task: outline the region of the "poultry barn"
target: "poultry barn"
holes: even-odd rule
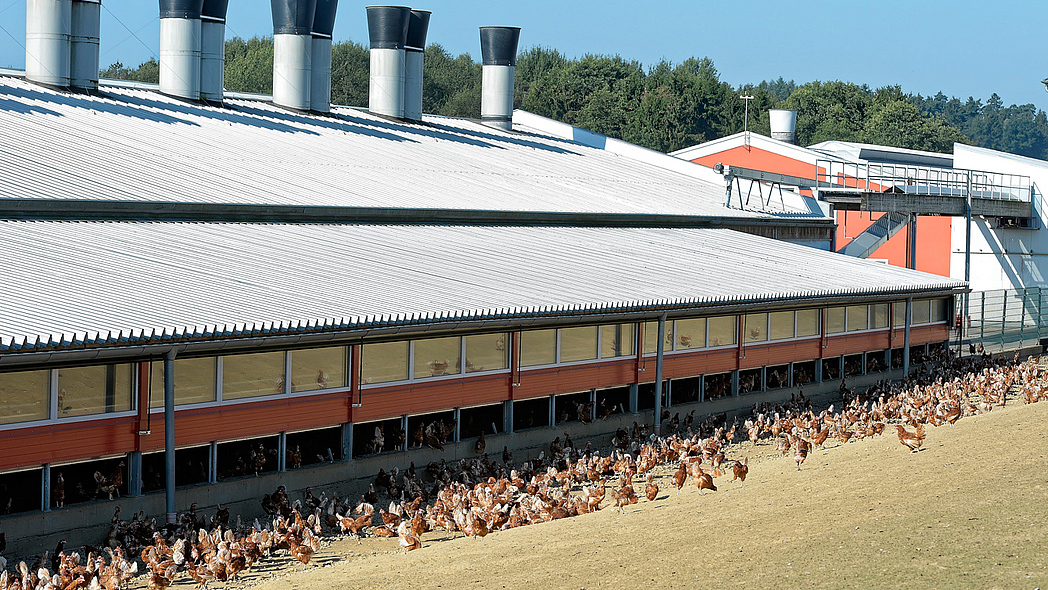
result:
[[[518,111],[472,120],[326,105],[297,108],[276,88],[272,97],[226,93],[217,100],[189,99],[159,85],[103,81],[88,92],[69,91],[10,70],[0,77],[0,168],[0,234],[6,246],[0,301],[0,524],[14,552],[77,536],[95,543],[116,509],[161,517],[191,506],[232,506],[247,517],[258,513],[258,497],[282,484],[295,491],[371,477],[382,467],[539,447],[564,431],[579,439],[607,440],[618,428],[672,414],[723,414],[804,393],[828,393],[847,383],[892,377],[946,342],[954,296],[967,290],[963,282],[830,253],[834,222],[810,199],[793,193],[780,209],[726,207],[723,183],[702,167]]]

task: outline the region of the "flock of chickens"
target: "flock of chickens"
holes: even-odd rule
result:
[[[915,453],[923,444],[926,423],[938,426],[1005,405],[1012,389],[1024,404],[1048,398],[1048,390],[1038,358],[1007,363],[979,356],[945,362],[934,370],[926,369],[900,384],[880,383],[855,396],[842,382],[843,409],[837,413],[833,406],[817,414],[803,394],[786,404],[757,406],[742,425],[712,418],[694,425],[691,414],[684,419],[683,431],[660,438],[635,423],[633,430],[620,429],[613,442],[617,448],[605,456],[588,446],[578,450],[566,434],[536,459],[513,467],[512,455],[504,448],[502,464],[484,456],[452,463],[432,463],[419,475],[413,465],[403,473],[382,471],[358,502],[322,495],[318,498],[307,489],[304,500],[291,503],[283,486],[262,500],[271,522],[229,526],[228,511],[210,520],[183,515],[182,525],[167,538],[156,530],[140,554],[151,590],[166,588],[183,572],[202,586],[212,581],[227,581],[266,557],[282,552],[307,565],[325,533],[398,538],[399,546],[408,551],[422,547],[422,535],[431,530],[443,531],[446,536],[482,537],[491,532],[599,511],[609,495],[618,511],[640,501],[633,478],[644,477],[643,496],[653,501],[660,492],[653,470],[664,465],[677,466],[669,480],[679,493],[690,480],[700,492],[718,490],[716,480],[730,472],[742,487],[748,473],[748,459],[728,460],[725,451],[744,434],[752,442],[777,438],[780,452],[793,455],[799,470],[809,452],[832,438],[841,443],[882,434],[892,422],[902,444]],[[32,567],[20,562],[16,574],[0,573],[0,590],[119,588],[138,571],[138,563],[128,560],[111,533],[108,563],[95,549],[82,560],[79,553],[56,550],[48,565],[44,556]],[[379,507],[379,488],[391,499],[388,508]],[[131,522],[146,522],[137,514]]]

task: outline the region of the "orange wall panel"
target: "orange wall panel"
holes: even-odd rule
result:
[[[364,391],[360,407],[354,409],[354,421],[358,422],[385,419],[397,416],[447,410],[453,408],[498,403],[509,399],[510,377],[506,374],[432,382],[423,382]]]
[[[6,431],[0,435],[0,470],[124,453],[135,448],[135,416],[88,422],[77,422]]]
[[[821,350],[820,341],[817,337],[813,339],[755,345],[749,345],[744,348],[744,358],[740,359],[740,369],[748,369],[758,367],[780,365],[795,361],[804,361],[819,358]]]
[[[823,356],[830,357],[872,351],[884,350],[892,346],[887,329],[879,331],[867,332],[855,334],[834,335],[827,338],[826,347]]]
[[[553,367],[521,371],[520,385],[514,389],[513,400],[534,398],[548,395],[584,391],[594,388],[607,388],[633,384],[634,378],[635,358],[630,357],[622,360],[599,363]],[[651,363],[650,373],[654,374],[654,363]]]
[[[917,270],[944,276],[950,276],[951,217],[919,216],[917,223]],[[838,250],[842,248],[883,215],[882,213],[859,211],[838,211],[836,217],[838,226],[837,239]],[[875,259],[886,259],[892,266],[906,267],[906,253],[909,242],[909,226],[900,231],[869,257]]]
[[[737,348],[709,351],[671,354],[664,356],[663,379],[674,379],[726,372],[736,369]],[[641,382],[648,383],[655,383],[656,363],[654,357],[645,357],[645,370],[641,375]]]

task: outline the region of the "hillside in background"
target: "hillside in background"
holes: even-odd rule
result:
[[[1048,159],[1048,116],[1033,104],[1005,106],[996,92],[986,100],[949,98],[940,92],[932,98],[906,93],[898,85],[878,88],[837,81],[797,83],[780,79],[735,87],[723,81],[709,58],[691,58],[678,65],[663,61],[651,67],[616,56],[587,55],[576,59],[567,58],[554,49],[533,47],[520,54],[516,70],[516,107],[667,153],[743,130],[744,104],[739,95],[753,95],[749,111],[749,129],[769,135],[768,108],[798,109],[797,144],[808,145],[827,140],[853,141],[948,153],[955,141],[1041,159]],[[425,50],[424,112],[459,117],[479,117],[481,96],[481,66],[468,55],[452,56],[438,44],[432,44]],[[225,85],[228,90],[271,94],[273,48],[271,38],[227,40]],[[352,106],[367,106],[369,58],[366,46],[352,42],[334,44],[332,64],[332,103]],[[101,72],[102,77],[158,82],[159,68],[155,58],[132,69],[116,63]]]

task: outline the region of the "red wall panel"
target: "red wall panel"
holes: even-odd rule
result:
[[[19,430],[10,430],[0,433],[0,469],[7,469],[123,453],[133,449],[135,442],[135,416],[92,421],[56,424]]]
[[[819,337],[807,340],[783,342],[754,345],[756,344],[747,345],[744,349],[744,357],[740,359],[740,369],[748,369],[758,367],[780,365],[795,361],[802,361],[820,358],[821,347]]]
[[[513,397],[516,400],[540,397],[546,395],[584,391],[594,388],[602,388],[615,387],[632,384],[634,380],[635,358],[630,357],[625,359],[600,363],[554,367],[521,371],[520,385],[514,388]],[[650,371],[654,376],[654,362],[650,362]]]

